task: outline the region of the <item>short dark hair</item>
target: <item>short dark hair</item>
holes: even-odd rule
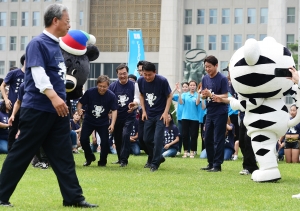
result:
[[[137,63],[137,67],[139,67],[140,65],[144,66],[143,65],[145,61],[141,60]]]
[[[107,82],[108,86],[110,83],[110,78],[106,75],[100,75],[97,79],[97,84],[104,82]]]
[[[218,64],[218,60],[215,56],[211,55],[209,56],[207,56],[204,60],[204,65],[206,61],[208,63],[209,63],[215,66]]]
[[[198,84],[197,83],[195,80],[190,80],[188,83],[189,86],[190,84],[190,83],[194,82],[196,84],[196,88]]]
[[[189,85],[189,83],[187,82],[182,82],[181,86],[185,85],[183,84]]]
[[[67,7],[61,4],[52,4],[47,7],[45,12],[44,15],[44,24],[46,28],[51,26],[52,24],[52,22],[55,17],[60,20],[62,17],[64,11],[68,11]]]
[[[131,78],[135,80],[136,81],[137,81],[137,77],[135,75],[131,74],[130,75],[129,73],[128,78]]]
[[[118,65],[116,69],[116,73],[118,73],[118,70],[120,70],[124,68],[125,68],[128,74],[129,70],[129,69],[127,65],[123,63],[119,65]]]
[[[143,70],[146,71],[151,71],[156,72],[156,68],[154,64],[150,62],[144,62],[143,66]]]
[[[20,59],[20,63],[22,64],[23,67],[25,59],[25,55],[24,53]]]

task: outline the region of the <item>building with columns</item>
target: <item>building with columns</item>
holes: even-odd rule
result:
[[[207,55],[215,55],[219,60],[219,70],[222,71],[227,65],[233,53],[244,44],[246,39],[251,38],[261,40],[266,36],[273,36],[279,42],[286,45],[296,42],[299,38],[299,0],[182,0],[0,0],[0,77],[4,77],[11,66],[20,66],[19,59],[24,52],[29,41],[43,30],[43,12],[48,4],[55,3],[62,3],[68,7],[71,23],[71,28],[84,30],[95,36],[97,40],[96,45],[101,51],[99,58],[92,63],[90,77],[85,87],[88,88],[95,85],[95,79],[101,74],[107,74],[112,80],[116,79],[115,69],[118,64],[127,62],[127,28],[138,28],[142,29],[145,52],[145,59],[156,64],[158,68],[158,73],[167,77],[172,88],[175,83],[183,80],[183,73],[185,69],[185,55],[188,50],[196,48],[205,50]]]

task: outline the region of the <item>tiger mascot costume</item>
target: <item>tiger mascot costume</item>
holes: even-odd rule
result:
[[[280,180],[281,176],[278,167],[275,147],[278,139],[285,134],[289,127],[296,125],[300,122],[300,112],[298,112],[295,118],[291,120],[283,97],[288,94],[292,89],[293,84],[292,80],[282,77],[275,77],[274,72],[275,68],[287,68],[296,66],[289,50],[281,44],[277,43],[275,39],[271,37],[267,37],[262,41],[257,41],[254,39],[248,39],[242,47],[235,52],[230,61],[229,68],[232,84],[235,90],[238,94],[238,100],[229,97],[231,108],[238,110],[245,111],[244,123],[247,129],[247,133],[251,138],[253,150],[260,168],[252,173],[252,180],[258,182],[267,182]],[[300,107],[300,100],[298,100],[295,106]],[[295,98],[300,99],[300,90]]]

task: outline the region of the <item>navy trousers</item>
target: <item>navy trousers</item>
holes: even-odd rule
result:
[[[224,151],[225,139],[226,125],[228,116],[227,112],[223,114],[219,115],[211,115],[207,114],[206,118],[205,129],[205,143],[207,155],[208,163],[210,167],[219,168],[220,168],[224,160]]]
[[[90,136],[95,129],[98,133],[101,139],[101,145],[100,143],[101,148],[100,159],[98,163],[102,165],[106,165],[107,163],[107,157],[110,150],[109,145],[109,136],[108,129],[109,125],[96,126],[92,124],[91,124],[87,121],[83,121],[80,139],[81,146],[84,151],[85,159],[91,161],[89,160],[93,160],[95,156],[94,155],[90,146]]]
[[[118,158],[118,159],[121,163],[128,164],[128,159],[130,154],[131,144],[130,140],[130,136],[133,126],[135,120],[135,116],[134,118],[127,119],[124,121],[119,121],[117,120],[115,125],[114,128],[114,139],[115,141]]]
[[[4,162],[0,177],[0,201],[8,201],[13,193],[18,183],[22,177],[35,154],[42,145],[44,151],[57,178],[63,199],[67,203],[74,203],[84,200],[75,170],[75,164],[71,148],[70,133],[70,121],[69,117],[59,117],[56,113],[52,113],[26,108],[22,108],[20,114],[20,121],[19,125],[20,131],[20,135],[13,145]]]
[[[161,115],[158,116],[149,118],[147,119],[149,120],[145,120],[144,125],[144,137],[143,137],[148,150],[148,160],[147,162],[152,165],[150,166],[156,167],[158,168],[160,164],[160,161],[162,157],[162,153],[164,138],[164,130],[165,126],[162,119],[161,121],[160,119]]]

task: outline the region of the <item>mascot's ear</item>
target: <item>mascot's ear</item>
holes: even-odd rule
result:
[[[87,45],[87,50],[85,54],[86,54],[89,59],[89,61],[93,61],[95,60],[99,57],[100,53],[100,52],[97,47],[93,45],[89,45],[88,47]]]

